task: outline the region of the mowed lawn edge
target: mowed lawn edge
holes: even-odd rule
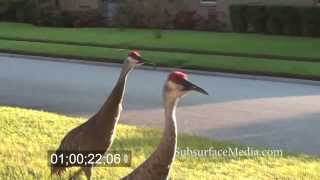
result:
[[[250,58],[204,55],[185,53],[173,53],[149,51],[142,51],[144,58],[149,60],[157,64],[157,66],[170,67],[180,69],[191,69],[211,71],[225,72],[246,74],[276,76],[314,80],[320,80],[320,63],[310,62],[303,62],[279,60],[261,59]],[[92,61],[107,62],[122,63],[124,57],[126,57],[129,50],[125,49],[104,48],[98,47],[84,46],[66,45],[51,43],[42,43],[4,40],[0,40],[0,52],[45,56],[54,57],[59,57]]]
[[[2,128],[0,132],[0,179],[62,179],[60,177],[50,176],[50,169],[48,165],[48,152],[56,149],[64,135],[73,128],[84,122],[84,119],[68,117],[61,115],[34,110],[0,106],[0,124]],[[221,157],[209,156],[177,155],[171,174],[172,179],[187,179],[191,180],[212,178],[213,179],[303,179],[315,180],[320,178],[320,158],[303,154],[296,154],[284,153],[283,156],[260,156],[256,157],[244,156],[239,157],[235,156]],[[148,128],[140,128],[121,124],[117,126],[116,138],[111,150],[127,150],[132,151],[132,167],[99,167],[94,170],[94,178],[103,179],[118,179],[129,173],[148,157],[154,150],[160,141],[161,135],[161,130]],[[246,150],[248,145],[240,145],[228,142],[212,140],[183,134],[178,135],[178,146],[179,150],[186,149],[190,149],[195,151],[212,149],[219,150],[227,150],[230,148],[238,148],[238,150]],[[71,168],[62,178],[66,179],[76,170]],[[250,146],[254,149],[266,150],[264,148]]]
[[[102,44],[83,42],[62,41],[56,40],[43,40],[39,39],[21,38],[22,37],[16,38],[0,37],[0,40],[23,41],[22,42],[46,43],[51,43],[65,45],[73,45],[78,46],[95,47],[106,48],[121,49],[125,49],[129,50],[136,49],[149,51],[160,52],[165,52],[170,53],[168,52],[177,53],[185,53],[199,55],[204,55],[225,56],[230,57],[249,58],[253,58],[257,60],[261,59],[280,60],[278,61],[284,60],[288,61],[309,62],[320,62],[320,56],[319,58],[311,57],[302,57],[279,55],[264,54],[242,53],[229,52],[215,51],[198,50],[192,49],[188,49],[166,48],[156,48],[145,46],[141,46],[119,45],[114,45]]]
[[[112,48],[136,48],[155,51],[185,52],[201,54],[222,55],[257,58],[280,59],[306,61],[320,61],[320,52],[318,48],[320,45],[320,39],[314,38],[300,37],[277,36],[253,34],[225,33],[193,31],[171,30],[162,30],[162,39],[155,38],[155,32],[160,30],[140,29],[130,29],[120,30],[117,28],[63,28],[39,27],[28,24],[12,23],[0,23],[0,37],[7,40],[11,39],[20,40],[39,41],[55,43],[67,43],[75,45],[83,45],[100,46]]]

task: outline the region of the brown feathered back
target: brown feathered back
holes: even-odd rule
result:
[[[59,147],[56,151],[58,152],[65,151],[93,151],[106,152],[111,146],[113,141],[113,137],[115,133],[115,128],[118,122],[122,108],[122,104],[125,88],[127,77],[132,68],[128,68],[128,64],[124,63],[120,76],[115,86],[110,95],[99,111],[87,121],[70,131],[63,139]],[[65,171],[66,167],[57,167],[51,166],[51,174],[61,174]],[[91,174],[91,168],[90,171]]]

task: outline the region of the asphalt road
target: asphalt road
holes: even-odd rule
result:
[[[179,131],[206,137],[267,146],[292,151],[298,151],[313,154],[320,155],[320,119],[320,86],[301,84],[244,79],[225,77],[190,74],[190,80],[207,90],[212,95],[206,96],[195,93],[191,94],[180,102],[178,112],[178,123]],[[120,71],[120,67],[114,67],[72,63],[57,62],[34,59],[0,56],[0,105],[15,106],[37,109],[69,115],[88,117],[94,113],[104,101],[112,89]],[[167,76],[168,72],[137,69],[129,76],[127,91],[125,98],[124,112],[120,122],[139,126],[158,127],[163,126],[161,93],[163,83]]]

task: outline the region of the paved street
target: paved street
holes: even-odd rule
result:
[[[212,95],[206,96],[194,93],[183,99],[178,110],[178,123],[179,131],[206,137],[281,148],[286,150],[297,151],[320,155],[320,86],[290,83],[277,82],[191,74],[189,79],[207,90]],[[93,114],[105,100],[113,87],[120,71],[120,67],[113,67],[29,59],[0,56],[0,105],[26,107],[75,116],[82,116],[87,117]],[[129,76],[127,92],[125,98],[125,111],[120,122],[139,126],[162,127],[163,119],[161,105],[161,96],[162,86],[168,72],[137,69]]]

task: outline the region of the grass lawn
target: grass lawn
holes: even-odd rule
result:
[[[8,23],[0,23],[0,37],[13,38],[25,38],[43,40],[66,41],[71,42],[90,43],[104,45],[112,45],[128,47],[134,47],[139,48],[143,47],[156,48],[175,48],[189,50],[194,50],[220,52],[242,53],[249,54],[262,54],[299,57],[320,58],[320,39],[300,37],[275,36],[252,34],[225,33],[205,32],[183,31],[172,31],[174,30],[163,31],[163,39],[158,39],[154,38],[154,30],[149,30],[127,29],[124,31],[114,28],[80,28],[76,29],[68,28],[56,28],[36,27],[28,24]]]
[[[56,149],[60,140],[69,130],[83,122],[83,119],[72,118],[50,113],[7,107],[0,107],[0,124],[1,128],[0,135],[0,179],[51,179],[47,159],[47,151]],[[282,157],[242,157],[214,158],[204,157],[178,156],[174,164],[172,174],[172,179],[196,180],[201,179],[290,179],[320,179],[320,159],[300,154],[302,155],[286,155]],[[151,129],[143,129],[131,126],[119,125],[117,131],[116,139],[112,149],[117,150],[131,150],[133,153],[132,167],[128,168],[120,167],[103,167],[95,168],[93,177],[96,179],[117,179],[129,173],[150,155],[158,143],[161,135],[159,130]],[[237,146],[233,144],[184,135],[180,135],[178,139],[178,148],[203,149],[212,147],[216,149],[223,149]],[[70,175],[66,172],[66,176]]]
[[[315,77],[320,79],[320,63],[287,61],[281,60],[255,59],[253,58],[244,58],[220,56],[208,55],[199,55],[184,53],[170,53],[164,52],[142,51],[144,58],[148,59],[162,66],[167,66],[180,68],[184,68],[206,70],[231,71],[257,74],[272,74],[281,76],[310,77]],[[10,50],[19,52],[34,53],[56,56],[68,56],[78,58],[82,58],[87,60],[96,59],[103,61],[107,61],[111,58],[116,62],[121,63],[126,55],[127,57],[128,50],[123,50],[108,48],[90,47],[82,46],[66,45],[47,43],[35,43],[15,41],[0,40],[0,50]]]
[[[222,33],[185,31],[164,31],[164,35],[162,39],[154,39],[153,30],[148,30],[128,29],[124,31],[113,28],[56,28],[38,27],[26,24],[12,23],[0,23],[0,52],[7,52],[42,55],[47,56],[77,58],[85,60],[90,60],[109,61],[121,63],[128,52],[127,47],[166,48],[176,48],[184,50],[194,50],[220,52],[225,52],[251,54],[262,54],[286,56],[302,58],[316,58],[319,62],[292,61],[280,59],[268,59],[248,57],[217,56],[217,55],[196,54],[183,52],[169,52],[150,50],[143,50],[144,57],[156,63],[160,66],[226,72],[289,77],[307,79],[320,80],[320,39],[310,38],[303,38],[279,36],[271,36],[252,34]],[[1,39],[1,37],[10,39],[23,38],[38,40],[46,40],[63,42],[84,43],[90,43],[91,46],[70,45],[58,43],[34,42],[7,40]],[[125,49],[101,47],[95,47],[94,44],[112,46],[123,47]]]

